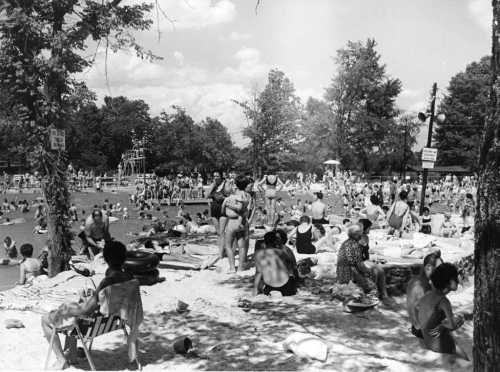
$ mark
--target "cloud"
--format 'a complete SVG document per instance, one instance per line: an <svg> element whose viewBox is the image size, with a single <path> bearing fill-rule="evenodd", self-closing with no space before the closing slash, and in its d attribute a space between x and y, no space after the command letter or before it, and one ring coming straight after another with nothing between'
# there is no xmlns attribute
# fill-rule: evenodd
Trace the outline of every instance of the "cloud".
<svg viewBox="0 0 500 372"><path fill-rule="evenodd" d="M246 100L255 84L265 82L268 66L261 61L261 54L256 48L242 48L234 53L232 66L213 71L193 65L186 61L182 51L173 51L174 63L167 61L147 62L135 56L133 52L120 51L108 56L108 83L105 77L105 59L103 50L99 51L95 66L89 71L79 77L85 80L90 88L96 92L101 100L107 95L117 96L122 95L132 99L141 99L149 104L153 115L157 115L163 110L169 111L172 105L183 106L196 121L204 120L207 116L219 119L228 129L237 144L242 145L245 141L242 135L242 130L247 124L241 108L233 100Z"/></svg>
<svg viewBox="0 0 500 372"><path fill-rule="evenodd" d="M228 39L232 41L243 41L248 40L252 38L252 35L248 33L241 33L234 31L232 32L231 32L227 38Z"/></svg>
<svg viewBox="0 0 500 372"><path fill-rule="evenodd" d="M238 63L236 67L231 66L224 68L220 77L224 80L243 83L244 82L253 84L254 83L265 78L270 68L271 67L261 62L261 54L257 49L253 48L243 47L235 53L233 57Z"/></svg>
<svg viewBox="0 0 500 372"><path fill-rule="evenodd" d="M234 20L236 16L236 8L233 2L229 0L158 0L159 7L160 29L168 31L187 29L201 29L209 26L228 23ZM129 0L125 3L132 4L136 4L146 2L154 5L152 12L155 16L151 17L156 21L156 10L155 1L151 0Z"/></svg>
<svg viewBox="0 0 500 372"><path fill-rule="evenodd" d="M175 60L179 66L185 65L184 64L184 57L183 53L182 53L178 51L174 51L173 55Z"/></svg>
<svg viewBox="0 0 500 372"><path fill-rule="evenodd" d="M403 89L401 93L400 94L401 97L406 98L414 98L418 97L422 95L422 91L420 90L407 89Z"/></svg>
<svg viewBox="0 0 500 372"><path fill-rule="evenodd" d="M476 21L480 26L484 30L489 33L491 32L492 22L492 14L491 1L483 0L469 0L468 8L471 13Z"/></svg>

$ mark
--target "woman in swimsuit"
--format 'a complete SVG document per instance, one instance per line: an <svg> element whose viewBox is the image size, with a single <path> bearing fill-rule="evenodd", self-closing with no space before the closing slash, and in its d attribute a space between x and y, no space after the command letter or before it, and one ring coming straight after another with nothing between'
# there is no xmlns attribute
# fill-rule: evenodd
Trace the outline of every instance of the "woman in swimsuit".
<svg viewBox="0 0 500 372"><path fill-rule="evenodd" d="M225 203L223 213L227 216L227 221L224 232L224 246L229 262L229 272L235 272L235 255L233 249L233 245L236 241L239 251L239 260L238 271L245 271L249 234L249 223L251 198L250 194L246 191L248 186L251 182L249 178L241 175L235 178L236 191L234 193L234 198L231 199L231 203Z"/></svg>
<svg viewBox="0 0 500 372"><path fill-rule="evenodd" d="M23 259L20 264L20 280L15 284L22 285L32 281L36 276L40 275L41 271L41 263L37 258L32 258L33 252L33 246L30 244L23 244L20 248L20 252L23 257Z"/></svg>
<svg viewBox="0 0 500 372"><path fill-rule="evenodd" d="M300 224L289 233L288 238L295 236L296 238L296 248L298 253L303 254L313 254L316 252L316 248L312 242L313 236L313 226L311 223L310 216L304 215L299 220Z"/></svg>
<svg viewBox="0 0 500 372"><path fill-rule="evenodd" d="M450 302L446 296L448 293L457 289L458 281L458 272L455 266L449 263L443 263L434 270L430 277L432 284L434 288L423 296L418 303L415 310L416 317L418 324L421 328L424 343L427 348L438 353L454 354L469 361L468 357L462 348L456 344L451 332L457 329L463 325L464 321L463 317L454 316Z"/></svg>
<svg viewBox="0 0 500 372"><path fill-rule="evenodd" d="M410 212L410 208L407 203L407 192L403 190L399 195L399 200L395 201L391 207L387 214L388 217L387 222L392 232L397 232L401 236L403 232L407 225L411 223Z"/></svg>
<svg viewBox="0 0 500 372"><path fill-rule="evenodd" d="M268 225L273 225L275 221L276 217L276 200L277 192L281 190L284 185L277 175L265 175L264 177L258 184L259 189L264 192L265 200L265 208L268 214Z"/></svg>

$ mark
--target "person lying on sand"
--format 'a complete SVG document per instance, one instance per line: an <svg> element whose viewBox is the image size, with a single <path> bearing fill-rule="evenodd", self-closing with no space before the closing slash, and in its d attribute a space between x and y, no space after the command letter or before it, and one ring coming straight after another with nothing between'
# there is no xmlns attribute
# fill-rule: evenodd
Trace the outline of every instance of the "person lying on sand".
<svg viewBox="0 0 500 372"><path fill-rule="evenodd" d="M89 298L77 303L68 303L61 305L58 309L54 310L43 316L41 320L43 333L46 339L50 342L53 327L61 325L65 319L73 317L89 316L99 309L99 292L108 286L128 281L133 279L132 275L124 271L123 267L126 257L126 248L121 242L115 241L108 241L104 247L103 252L103 256L109 268L105 271L105 277L101 282L94 293ZM76 338L70 335L66 338L64 350L57 334L54 341L53 349L57 359L54 369L63 369L69 367L69 362L74 358L76 350ZM67 354L63 353L67 350ZM135 361L130 363L133 365Z"/></svg>

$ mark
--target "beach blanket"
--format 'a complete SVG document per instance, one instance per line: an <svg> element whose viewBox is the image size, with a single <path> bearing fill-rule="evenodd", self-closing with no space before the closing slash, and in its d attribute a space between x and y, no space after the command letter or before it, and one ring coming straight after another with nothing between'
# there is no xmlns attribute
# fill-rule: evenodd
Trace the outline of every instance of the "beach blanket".
<svg viewBox="0 0 500 372"><path fill-rule="evenodd" d="M87 278L72 271L68 271L60 274L53 278L37 282L31 285L20 286L1 292L0 293L0 309L9 310L34 311L40 313L45 313L57 308L65 302L79 301L81 289L90 286L89 280L93 280L97 283L97 278Z"/></svg>

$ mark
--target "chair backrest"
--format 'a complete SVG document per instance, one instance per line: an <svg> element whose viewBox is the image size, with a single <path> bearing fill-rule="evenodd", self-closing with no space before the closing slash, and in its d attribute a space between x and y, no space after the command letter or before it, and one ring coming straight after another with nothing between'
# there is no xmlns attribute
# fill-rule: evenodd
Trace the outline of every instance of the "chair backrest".
<svg viewBox="0 0 500 372"><path fill-rule="evenodd" d="M136 278L129 281L109 286L99 292L100 313L108 317L114 315L129 323L140 323L143 318L143 310L139 287L139 282Z"/></svg>

